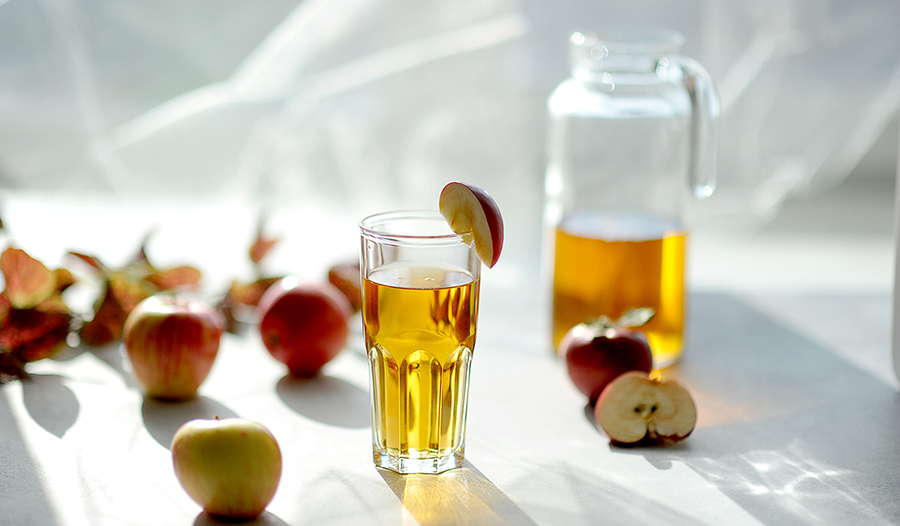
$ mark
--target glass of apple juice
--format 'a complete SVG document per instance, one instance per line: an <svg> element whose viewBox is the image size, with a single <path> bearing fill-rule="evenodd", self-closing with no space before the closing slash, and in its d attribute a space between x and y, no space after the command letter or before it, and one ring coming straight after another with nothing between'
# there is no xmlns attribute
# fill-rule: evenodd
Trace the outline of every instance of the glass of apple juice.
<svg viewBox="0 0 900 526"><path fill-rule="evenodd" d="M400 473L438 473L461 466L464 458L468 381L476 335L481 263L471 245L451 231L445 219L436 211L401 211L371 215L360 222L361 240L362 315L369 366L372 422L373 456L375 465Z"/></svg>

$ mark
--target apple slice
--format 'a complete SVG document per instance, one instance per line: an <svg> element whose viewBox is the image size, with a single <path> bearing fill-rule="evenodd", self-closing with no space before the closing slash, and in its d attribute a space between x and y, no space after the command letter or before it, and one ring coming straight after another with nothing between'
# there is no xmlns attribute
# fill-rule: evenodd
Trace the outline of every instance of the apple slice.
<svg viewBox="0 0 900 526"><path fill-rule="evenodd" d="M455 233L464 236L471 236L477 256L491 269L497 262L502 249L504 234L504 227L500 210L494 199L484 190L477 186L460 182L451 182L444 187L440 195L439 208L441 213Z"/></svg>
<svg viewBox="0 0 900 526"><path fill-rule="evenodd" d="M675 380L662 381L650 378L645 374L632 371L623 374L611 382L602 392L595 407L595 415L596 421L614 443L625 444L645 443L650 444L669 444L679 442L688 436L695 427L697 419L697 411L693 400L687 390Z"/></svg>

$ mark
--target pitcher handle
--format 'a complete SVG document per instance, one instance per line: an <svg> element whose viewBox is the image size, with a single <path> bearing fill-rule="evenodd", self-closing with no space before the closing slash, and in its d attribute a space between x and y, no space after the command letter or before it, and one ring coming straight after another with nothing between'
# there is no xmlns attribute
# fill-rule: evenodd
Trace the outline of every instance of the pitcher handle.
<svg viewBox="0 0 900 526"><path fill-rule="evenodd" d="M718 142L718 126L721 109L719 99L714 82L708 72L695 60L683 56L661 58L656 68L667 68L672 60L680 71L680 81L689 94L692 107L690 134L689 185L695 197L702 199L711 196L715 188Z"/></svg>

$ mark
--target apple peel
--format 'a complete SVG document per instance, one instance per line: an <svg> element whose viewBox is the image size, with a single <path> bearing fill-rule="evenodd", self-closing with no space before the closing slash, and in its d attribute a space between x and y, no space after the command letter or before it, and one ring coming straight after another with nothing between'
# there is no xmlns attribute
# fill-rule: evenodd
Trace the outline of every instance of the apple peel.
<svg viewBox="0 0 900 526"><path fill-rule="evenodd" d="M491 269L497 262L501 253L504 237L504 227L501 212L495 200L484 189L471 184L459 182L449 182L442 190L439 201L439 210L448 223L452 231L466 238L471 237L477 256Z"/></svg>
<svg viewBox="0 0 900 526"><path fill-rule="evenodd" d="M674 380L659 380L638 372L627 372L612 381L602 392L595 407L595 418L597 423L616 445L664 445L680 442L689 436L695 427L697 419L697 411L696 406L690 394L681 384Z"/></svg>

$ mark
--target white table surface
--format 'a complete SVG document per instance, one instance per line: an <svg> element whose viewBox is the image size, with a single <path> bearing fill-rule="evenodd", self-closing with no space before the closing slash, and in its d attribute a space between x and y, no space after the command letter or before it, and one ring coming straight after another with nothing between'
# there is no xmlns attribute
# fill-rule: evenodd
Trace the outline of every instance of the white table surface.
<svg viewBox="0 0 900 526"><path fill-rule="evenodd" d="M618 449L587 419L584 399L570 383L561 364L546 351L541 295L526 267L510 263L485 272L479 335L472 371L465 468L437 476L400 476L374 469L371 459L366 366L358 322L351 344L316 380L295 381L268 355L256 334L226 335L216 363L197 400L176 404L145 400L134 384L119 346L68 349L56 358L30 364L31 379L0 386L0 525L179 525L215 523L184 494L173 474L168 444L176 428L189 418L236 415L257 420L271 429L281 444L285 469L275 500L254 524L389 525L497 524L506 525L681 524L894 524L900 522L900 398L889 360L890 296L884 276L843 288L758 286L738 269L742 285L729 288L720 261L747 256L736 242L726 246L698 235L694 268L711 270L692 288L688 351L681 362L663 374L681 380L694 395L700 413L697 429L688 440L674 447ZM252 234L255 213L230 203L145 207L111 202L15 195L6 197L3 216L15 243L53 267L67 248L96 253L115 265L134 249L146 226L157 227L151 253L161 263L188 262L204 270L210 290L249 270L242 256ZM313 211L273 214L273 228L287 239L271 263L313 280L338 256L356 253L355 222L326 219L300 242L292 238ZM890 267L889 245L877 242L866 260L881 274ZM46 218L76 217L80 220L62 231ZM313 252L308 247L325 245L330 251ZM800 258L798 274L809 278Z"/></svg>

